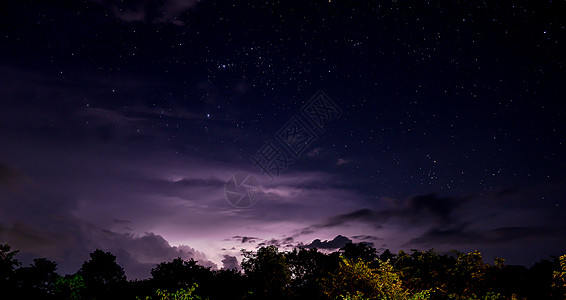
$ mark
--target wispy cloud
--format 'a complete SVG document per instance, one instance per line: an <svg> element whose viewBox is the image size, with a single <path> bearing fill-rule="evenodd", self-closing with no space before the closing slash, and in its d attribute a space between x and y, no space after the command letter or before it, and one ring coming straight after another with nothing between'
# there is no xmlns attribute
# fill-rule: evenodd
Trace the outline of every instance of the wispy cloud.
<svg viewBox="0 0 566 300"><path fill-rule="evenodd" d="M123 21L127 22L148 21L156 23L170 23L180 26L184 25L182 15L188 11L200 1L198 0L168 0L157 3L154 1L147 1L143 0L137 1L123 2L104 0L90 0L105 6L111 10L115 17Z"/></svg>

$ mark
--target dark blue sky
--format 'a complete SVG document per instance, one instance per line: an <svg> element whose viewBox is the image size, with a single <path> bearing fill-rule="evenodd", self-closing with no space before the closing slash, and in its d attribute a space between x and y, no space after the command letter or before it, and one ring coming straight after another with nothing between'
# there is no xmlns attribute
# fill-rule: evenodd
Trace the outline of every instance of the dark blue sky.
<svg viewBox="0 0 566 300"><path fill-rule="evenodd" d="M178 256L193 257L219 268L239 258L239 250L273 243L285 249L342 235L351 240L371 242L379 249L482 250L487 261L502 255L511 263L526 264L565 252L566 132L565 104L566 32L563 1L516 1L463 3L458 1L249 1L176 0L7 1L0 6L0 240L20 249L23 260L43 255L58 262L62 272L74 272L96 247L114 252L130 277L146 277L152 264ZM251 159L319 91L323 91L341 109L342 115L328 122L311 145L271 182ZM257 203L248 209L233 208L224 197L225 180L242 171L257 175L263 191ZM346 240L342 237L326 244L330 249Z"/></svg>

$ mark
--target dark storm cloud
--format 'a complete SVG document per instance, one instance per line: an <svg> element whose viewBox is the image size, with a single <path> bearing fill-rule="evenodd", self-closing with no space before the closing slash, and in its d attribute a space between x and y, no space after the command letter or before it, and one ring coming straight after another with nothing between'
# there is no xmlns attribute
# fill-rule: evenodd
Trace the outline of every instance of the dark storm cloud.
<svg viewBox="0 0 566 300"><path fill-rule="evenodd" d="M286 237L282 239L281 242L287 244L293 243L294 242L294 238L292 237Z"/></svg>
<svg viewBox="0 0 566 300"><path fill-rule="evenodd" d="M41 155L20 162L17 168L11 167L12 163L1 165L2 178L27 178L19 169L31 172L34 176L24 181L24 188L16 193L0 189L0 216L2 221L0 233L0 239L20 251L20 259L25 262L35 257L45 257L57 261L61 272L68 273L75 272L83 261L87 259L89 253L98 248L114 253L130 278L141 278L149 276L149 270L157 263L177 257L192 258L207 266L216 267L205 254L189 246L184 245L172 246L160 235L139 228L148 228L146 221L151 218L166 219L171 213L166 214L154 206L144 218L139 215L145 199L156 196L131 196L132 192L138 194L145 191L152 191L156 194L161 191L170 193L175 196L184 197L194 189L220 190L221 181L212 176L197 177L199 165L191 164L191 170L195 170L195 175L169 181L153 176L157 167L148 168L142 164L137 164L138 171L134 172L121 168L113 152L102 154L95 150L86 155L78 155L68 148L63 151L46 147L36 147L41 149ZM94 217L98 208L116 204L123 207L100 211L100 217ZM13 160L14 154L29 151L29 147L9 155ZM77 218L81 210L86 213ZM82 209L90 202L92 206ZM81 168L73 168L76 163ZM136 160L142 163L149 160ZM152 181L145 178L157 178ZM197 195L195 199L203 199ZM186 215L179 218L187 219ZM55 158L62 156L66 159Z"/></svg>
<svg viewBox="0 0 566 300"><path fill-rule="evenodd" d="M370 223L374 223L378 224L383 223L388 216L389 216L389 212L385 211L379 212L369 209L361 209L349 213L336 216L329 218L327 222L319 225L314 225L315 227L319 227L323 228L328 227L334 227L342 225L348 222L356 221Z"/></svg>
<svg viewBox="0 0 566 300"><path fill-rule="evenodd" d="M258 238L250 237L242 237L241 242L244 243L249 243L256 242L254 241Z"/></svg>
<svg viewBox="0 0 566 300"><path fill-rule="evenodd" d="M239 263L236 257L235 256L225 255L223 256L222 265L223 263L222 269L228 270L233 269L240 270L241 268Z"/></svg>
<svg viewBox="0 0 566 300"><path fill-rule="evenodd" d="M33 249L46 255L53 255L51 248L59 246L70 246L71 244L72 237L65 233L60 233L51 231L44 228L26 223L18 222L14 222L9 228L5 228L2 232L2 239L8 241L13 245L17 245L19 249Z"/></svg>
<svg viewBox="0 0 566 300"><path fill-rule="evenodd" d="M457 208L469 201L467 197L462 198L440 197L434 194L428 194L430 195L418 196L409 199L408 203L398 211L395 214L401 217L412 218L425 213L430 214L436 222L447 224L452 223L451 213Z"/></svg>
<svg viewBox="0 0 566 300"><path fill-rule="evenodd" d="M234 236L231 238L239 241L243 244L248 243L253 243L258 239L257 237L245 236Z"/></svg>
<svg viewBox="0 0 566 300"><path fill-rule="evenodd" d="M282 243L279 239L278 239L272 238L274 239L267 240L261 241L263 242L258 243L257 248L268 246L272 246L281 247Z"/></svg>
<svg viewBox="0 0 566 300"><path fill-rule="evenodd" d="M323 223L313 225L305 230L308 232L313 229L330 228L345 225L346 223L355 222L367 223L378 229L382 228L385 223L393 219L406 223L431 223L436 224L449 225L455 222L451 215L454 210L467 202L469 198L462 198L440 197L434 194L413 197L409 199L403 204L393 208L381 210L377 210L366 208L335 216L329 218Z"/></svg>
<svg viewBox="0 0 566 300"><path fill-rule="evenodd" d="M321 241L320 239L316 239L314 240L309 244L303 247L307 248L328 249L338 249L343 247L348 243L352 243L352 240L344 236L340 235L339 235L334 238L335 239Z"/></svg>
<svg viewBox="0 0 566 300"><path fill-rule="evenodd" d="M376 236L370 235L355 235L351 237L354 239L364 241L370 241L383 240L383 238L380 238Z"/></svg>
<svg viewBox="0 0 566 300"><path fill-rule="evenodd" d="M480 245L484 244L493 245L504 244L521 241L534 241L542 238L561 239L566 235L566 228L519 227L503 227L481 231L464 227L452 229L444 229L434 228L429 230L419 237L412 239L407 245L415 244L424 245Z"/></svg>
<svg viewBox="0 0 566 300"><path fill-rule="evenodd" d="M129 278L144 278L148 276L152 267L161 262L168 261L177 257L185 259L195 259L202 265L209 267L216 268L216 264L208 260L205 254L187 245L172 246L161 236L150 232L142 235L135 235L128 233L115 232L108 229L102 229L92 224L81 221L77 219L68 218L53 222L59 222L58 232L53 228L47 229L27 223L15 222L11 226L0 231L0 238L8 243L16 249L20 250L24 259L34 257L46 257L62 263L59 268L64 272L69 273L75 272L90 252L99 249L111 252L117 256L117 260L124 268Z"/></svg>

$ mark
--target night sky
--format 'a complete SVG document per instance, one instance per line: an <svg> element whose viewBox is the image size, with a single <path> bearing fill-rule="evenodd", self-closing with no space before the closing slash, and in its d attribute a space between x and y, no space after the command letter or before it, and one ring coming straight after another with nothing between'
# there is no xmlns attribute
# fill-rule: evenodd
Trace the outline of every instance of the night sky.
<svg viewBox="0 0 566 300"><path fill-rule="evenodd" d="M33 257L46 257L57 262L61 273L74 273L96 248L113 252L130 278L145 278L154 264L180 256L214 268L231 267L241 261L240 250L274 244L285 251L297 246L312 246L333 251L350 241L372 243L379 252L390 249L480 250L489 263L496 256L507 258L507 263L530 265L536 261L566 252L566 73L566 3L562 1L298 1L148 0L14 1L0 3L0 241L20 250L19 259L27 263ZM315 137L295 157L280 146L279 151L290 162L277 174L268 175L252 160L268 143L277 143L278 132L295 119L305 120L304 105L321 90L336 109L321 129L303 123ZM245 208L231 206L225 195L226 182L239 173L249 173L260 181L261 191L255 204Z"/></svg>

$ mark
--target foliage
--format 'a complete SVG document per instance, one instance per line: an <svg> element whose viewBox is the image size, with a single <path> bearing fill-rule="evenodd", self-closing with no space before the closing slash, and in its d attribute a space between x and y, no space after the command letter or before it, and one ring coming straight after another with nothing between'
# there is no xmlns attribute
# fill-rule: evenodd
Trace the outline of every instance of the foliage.
<svg viewBox="0 0 566 300"><path fill-rule="evenodd" d="M425 252L413 249L411 254L401 250L395 259L395 268L400 271L401 277L404 287L409 290L418 292L423 291L428 291L433 296L441 294L445 296L447 290L454 279L451 275L451 269L456 265L456 258L445 255L440 255L432 249Z"/></svg>
<svg viewBox="0 0 566 300"><path fill-rule="evenodd" d="M122 267L116 263L116 258L113 254L98 249L89 255L91 259L83 264L78 273L84 279L86 286L85 292L88 299L101 298L118 298L120 297L111 291L116 290L126 283L126 276Z"/></svg>
<svg viewBox="0 0 566 300"><path fill-rule="evenodd" d="M156 291L157 299L162 300L199 300L203 298L193 294L198 286L196 283L186 289L182 288L173 292L168 291L159 289ZM143 300L151 300L154 298L148 296ZM138 297L136 297L137 300L142 300Z"/></svg>
<svg viewBox="0 0 566 300"><path fill-rule="evenodd" d="M450 275L454 277L453 284L453 289L463 295L471 295L475 292L476 293L484 294L485 290L485 285L487 265L483 262L481 253L476 250L474 252L466 253L456 252L457 256L456 265L451 271Z"/></svg>
<svg viewBox="0 0 566 300"><path fill-rule="evenodd" d="M161 289L174 290L191 287L194 282L200 285L205 281L210 281L212 275L209 268L198 265L196 261L192 259L188 260L184 260L180 258L177 258L173 260L174 261L161 263L151 270L152 277L156 285Z"/></svg>
<svg viewBox="0 0 566 300"><path fill-rule="evenodd" d="M21 292L20 296L27 298L45 298L53 295L54 293L55 284L59 276L56 272L57 267L56 263L45 258L36 258L30 266L17 269L14 276L14 286Z"/></svg>
<svg viewBox="0 0 566 300"><path fill-rule="evenodd" d="M292 297L296 297L301 296L310 299L318 299L325 298L322 285L322 281L329 279L329 273L337 268L339 263L339 257L327 255L320 252L316 249L296 249L286 253L285 257L291 276L291 281L290 288L292 292Z"/></svg>
<svg viewBox="0 0 566 300"><path fill-rule="evenodd" d="M393 271L393 266L387 262L381 262L377 269L370 268L368 263L359 258L354 260L343 257L342 261L338 269L326 286L326 294L333 299L339 298L362 299L407 299L408 293L403 287L398 274Z"/></svg>
<svg viewBox="0 0 566 300"><path fill-rule="evenodd" d="M291 281L291 274L287 263L284 254L279 252L276 246L261 247L256 253L243 251L244 258L241 264L246 276L250 279L252 286L254 298L265 299L279 299L286 298L289 293L288 286Z"/></svg>
<svg viewBox="0 0 566 300"><path fill-rule="evenodd" d="M561 255L558 260L559 264L559 270L553 272L553 282L552 287L554 296L557 298L563 297L561 298L566 299L566 255Z"/></svg>
<svg viewBox="0 0 566 300"><path fill-rule="evenodd" d="M18 261L15 257L18 252L17 250L11 250L10 246L6 244L0 244L0 287L3 287L4 285L13 275L16 267L20 265Z"/></svg>
<svg viewBox="0 0 566 300"><path fill-rule="evenodd" d="M375 261L378 257L376 249L371 246L370 244L366 243L348 243L344 246L340 250L343 256L350 259L355 260L359 258L363 261L371 263L371 262Z"/></svg>
<svg viewBox="0 0 566 300"><path fill-rule="evenodd" d="M86 287L83 277L80 275L77 274L73 275L68 275L63 277L59 277L55 283L55 294L57 297L57 299L79 300L83 298L84 291Z"/></svg>
<svg viewBox="0 0 566 300"><path fill-rule="evenodd" d="M362 300L384 299L423 300L449 299L460 300L513 300L536 299L566 299L566 255L550 260L539 261L529 268L522 266L506 265L504 259L495 258L493 265L485 263L479 251L440 254L432 249L427 251L414 250L394 254L387 250L380 254L369 244L349 244L337 251L327 254L314 249L296 249L282 253L274 246L258 248L257 252L242 251L244 258L241 263L243 273L235 269L227 270L215 270L199 265L197 261L178 258L159 264L153 268L149 279L127 281L124 271L111 253L96 250L74 275L58 276L56 263L43 258L34 259L32 264L22 267L16 258L17 252L7 245L0 243L0 284L2 288L2 299L66 299L70 300L91 299L197 300L204 299L216 300L233 299L251 300L257 299Z"/></svg>

